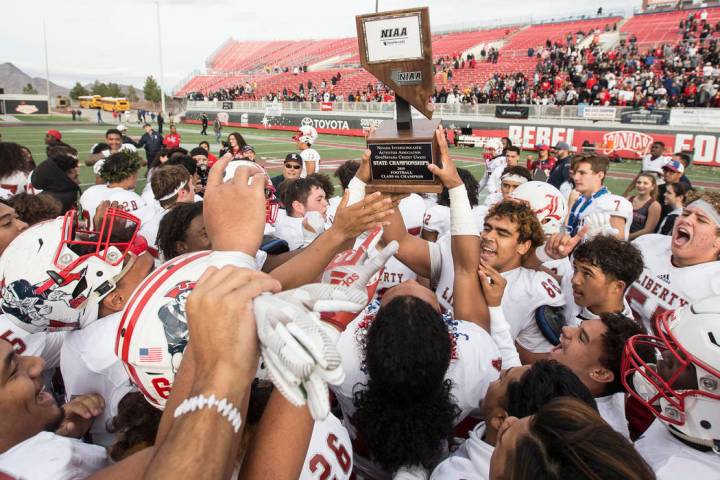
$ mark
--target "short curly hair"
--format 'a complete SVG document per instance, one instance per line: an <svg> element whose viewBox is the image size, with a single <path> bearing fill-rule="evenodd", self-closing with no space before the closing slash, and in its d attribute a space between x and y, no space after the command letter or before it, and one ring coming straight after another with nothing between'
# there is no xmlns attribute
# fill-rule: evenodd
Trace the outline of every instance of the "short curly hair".
<svg viewBox="0 0 720 480"><path fill-rule="evenodd" d="M633 336L646 333L644 328L637 322L619 313L600 313L600 319L608 330L601 336L602 342L602 353L600 357L599 362L603 367L611 371L614 375L614 380L606 386L606 390L603 395L608 395L624 391L621 380L622 373L621 368L623 353L627 341Z"/></svg>
<svg viewBox="0 0 720 480"><path fill-rule="evenodd" d="M140 170L141 164L139 155L135 152L120 151L110 155L103 164L100 170L100 175L102 179L111 184L121 182L129 178Z"/></svg>
<svg viewBox="0 0 720 480"><path fill-rule="evenodd" d="M643 255L636 246L629 242L618 239L612 236L600 235L580 244L573 253L573 260L591 265L599 268L605 275L617 280L624 282L626 289L641 276L644 266Z"/></svg>
<svg viewBox="0 0 720 480"><path fill-rule="evenodd" d="M7 200L6 204L14 208L19 218L30 226L43 221L56 218L62 214L62 204L52 196L48 194L42 193L34 195L23 192L14 196Z"/></svg>
<svg viewBox="0 0 720 480"><path fill-rule="evenodd" d="M542 227L533 211L527 204L513 201L502 201L491 207L487 214L486 220L494 217L503 218L507 218L518 226L518 239L521 244L529 240L534 248L543 244L545 240L545 236Z"/></svg>
<svg viewBox="0 0 720 480"><path fill-rule="evenodd" d="M203 202L181 203L177 203L170 208L167 213L160 222L157 235L157 246L166 261L181 255L177 250L177 242L186 240L187 231L192 221L197 217L203 215Z"/></svg>

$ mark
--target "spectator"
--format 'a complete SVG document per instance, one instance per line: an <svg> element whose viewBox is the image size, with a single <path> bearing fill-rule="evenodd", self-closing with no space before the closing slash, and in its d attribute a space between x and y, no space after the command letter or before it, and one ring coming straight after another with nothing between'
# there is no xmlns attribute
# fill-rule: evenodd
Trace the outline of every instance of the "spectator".
<svg viewBox="0 0 720 480"><path fill-rule="evenodd" d="M664 235L672 235L673 230L676 218L681 214L686 203L687 195L690 190L687 184L680 182L675 183L667 183L664 197L665 203L670 211L663 219L658 228L657 233Z"/></svg>
<svg viewBox="0 0 720 480"><path fill-rule="evenodd" d="M151 163L158 153L163 147L163 140L160 134L154 131L151 125L146 123L142 126L145 132L136 146L140 148L144 147L146 153L146 157L148 165Z"/></svg>
<svg viewBox="0 0 720 480"><path fill-rule="evenodd" d="M657 193L658 189L656 180L654 175L647 173L642 173L637 178L635 187L638 194L629 198L633 208L633 217L630 229L629 240L633 240L642 235L654 232L659 222L661 213L661 208L660 204L657 200Z"/></svg>
<svg viewBox="0 0 720 480"><path fill-rule="evenodd" d="M71 209L76 208L79 192L80 194L79 179L79 175L80 167L77 158L67 155L54 156L43 162L34 170L32 177L32 184L35 189L39 190L53 197L60 202L62 208L61 213L63 214Z"/></svg>
<svg viewBox="0 0 720 480"><path fill-rule="evenodd" d="M272 177L271 181L276 190L280 190L280 184L286 180L294 180L300 177L300 173L302 169L302 158L297 153L292 153L287 155L284 161L282 174Z"/></svg>
<svg viewBox="0 0 720 480"><path fill-rule="evenodd" d="M166 148L171 149L180 147L181 143L181 137L179 133L178 133L174 124L170 124L170 133L164 137L163 143Z"/></svg>

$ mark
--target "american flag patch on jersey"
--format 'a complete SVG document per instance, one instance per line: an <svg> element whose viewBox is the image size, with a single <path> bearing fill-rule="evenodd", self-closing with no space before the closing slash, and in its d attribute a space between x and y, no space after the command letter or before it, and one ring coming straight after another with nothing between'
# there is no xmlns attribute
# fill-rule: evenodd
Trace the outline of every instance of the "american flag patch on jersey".
<svg viewBox="0 0 720 480"><path fill-rule="evenodd" d="M139 362L158 362L162 360L162 347L151 347L149 348L139 348Z"/></svg>

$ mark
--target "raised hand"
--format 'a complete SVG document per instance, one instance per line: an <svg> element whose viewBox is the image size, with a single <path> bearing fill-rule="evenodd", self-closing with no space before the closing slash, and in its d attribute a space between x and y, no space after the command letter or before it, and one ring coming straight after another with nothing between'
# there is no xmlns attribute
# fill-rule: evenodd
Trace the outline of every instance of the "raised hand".
<svg viewBox="0 0 720 480"><path fill-rule="evenodd" d="M590 229L590 225L584 225L574 237L566 233L558 233L550 236L544 246L545 251L550 258L554 259L566 258L585 237Z"/></svg>
<svg viewBox="0 0 720 480"><path fill-rule="evenodd" d="M434 133L439 146L440 160L441 165L439 168L437 165L433 164L428 165L428 169L441 180L444 186L449 189L462 185L463 183L457 171L457 169L452 159L449 154L444 128L440 124Z"/></svg>
<svg viewBox="0 0 720 480"><path fill-rule="evenodd" d="M501 301L508 281L495 269L485 262L481 260L478 269L478 275L480 279L480 284L488 307L496 307L501 305Z"/></svg>
<svg viewBox="0 0 720 480"><path fill-rule="evenodd" d="M364 197L361 201L348 206L348 192L346 191L340 204L336 212L332 228L341 233L345 239L353 239L365 232L379 226L385 226L389 224L385 219L394 213L392 198L385 198L379 191Z"/></svg>

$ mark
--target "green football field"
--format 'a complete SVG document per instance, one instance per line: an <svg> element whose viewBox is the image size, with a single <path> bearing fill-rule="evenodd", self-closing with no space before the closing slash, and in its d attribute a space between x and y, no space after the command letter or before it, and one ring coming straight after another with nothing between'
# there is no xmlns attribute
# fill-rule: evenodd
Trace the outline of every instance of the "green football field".
<svg viewBox="0 0 720 480"><path fill-rule="evenodd" d="M91 167L83 166L93 144L104 140L104 131L112 125L96 125L86 122L75 122L67 121L54 123L50 126L30 123L10 126L0 126L3 141L17 142L30 148L37 164L45 159L44 133L50 128L58 129L63 134L63 141L72 145L78 149L82 166L81 173L81 181L84 188L95 182ZM233 131L239 131L249 144L253 145L258 156L257 160L266 167L271 175L277 174L282 166L282 161L287 154L296 151L294 142L290 139L293 132L278 130L238 129L224 128L224 136ZM314 147L320 153L322 172L331 175L335 168L347 159L359 159L364 145L363 138L320 134L318 142ZM638 162L629 160L623 163L612 163L610 170L610 177L606 182L611 191L621 194L634 174L638 171ZM451 148L451 154L459 166L470 170L477 178L481 178L484 172L484 166L481 149L469 148ZM188 150L198 145L201 140L206 139L211 143L211 151L216 154L220 147L213 135L201 136L199 127L194 125L180 125L178 129L182 137L182 146ZM694 166L689 170L688 175L692 181L706 188L720 188L720 169L700 166ZM143 132L139 125L129 125L129 136L138 139ZM142 189L145 179L141 179L137 188ZM521 164L525 165L524 160L528 153L524 152Z"/></svg>

